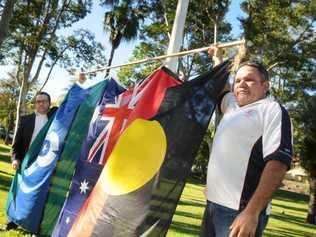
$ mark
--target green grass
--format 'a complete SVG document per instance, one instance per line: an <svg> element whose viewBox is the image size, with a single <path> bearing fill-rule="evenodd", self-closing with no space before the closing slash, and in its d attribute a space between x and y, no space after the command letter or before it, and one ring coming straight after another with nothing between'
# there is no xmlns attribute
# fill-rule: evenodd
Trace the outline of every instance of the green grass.
<svg viewBox="0 0 316 237"><path fill-rule="evenodd" d="M316 237L316 226L305 223L305 219L307 211L307 206L308 196L282 190L279 190L275 195L273 202L272 213L267 227L264 236L267 237ZM171 225L167 237L175 237L198 236L201 224L201 219L204 211L205 201L203 193L204 186L196 181L191 179L186 186L179 202ZM10 186L10 183L14 173L10 164L10 148L0 143L0 226L6 222L5 209L6 196ZM14 237L17 236L31 236L21 230L18 231L0 232L0 236Z"/></svg>
<svg viewBox="0 0 316 237"><path fill-rule="evenodd" d="M0 144L0 224L1 226L6 223L6 219L5 208L7 193L9 190L11 182L12 179L14 174L14 170L11 167L10 151L10 147L6 146L1 143ZM8 232L0 232L0 236L6 237L27 236L31 236L22 230L14 231L12 230Z"/></svg>

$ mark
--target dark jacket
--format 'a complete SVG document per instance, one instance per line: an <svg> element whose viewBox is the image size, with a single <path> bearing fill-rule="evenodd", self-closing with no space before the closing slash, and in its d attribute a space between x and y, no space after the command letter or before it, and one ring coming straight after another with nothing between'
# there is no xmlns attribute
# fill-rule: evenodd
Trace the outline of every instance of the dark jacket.
<svg viewBox="0 0 316 237"><path fill-rule="evenodd" d="M34 129L35 125L35 120L36 116L35 113L33 113L28 115L22 116L18 125L17 133L15 137L15 139L12 145L12 159L16 159L22 161L29 147ZM49 112L47 115L49 119L54 113L57 109L56 107L53 107Z"/></svg>

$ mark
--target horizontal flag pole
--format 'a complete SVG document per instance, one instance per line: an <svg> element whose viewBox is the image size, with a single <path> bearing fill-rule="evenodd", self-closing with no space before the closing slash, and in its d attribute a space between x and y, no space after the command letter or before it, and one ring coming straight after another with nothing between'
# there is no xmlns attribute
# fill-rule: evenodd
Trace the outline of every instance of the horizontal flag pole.
<svg viewBox="0 0 316 237"><path fill-rule="evenodd" d="M205 51L211 48L212 46L213 45L205 47L175 53L166 55L156 56L158 57L146 58L144 59L131 62L112 66L108 66L91 70L92 71L80 72L83 74L90 74L115 68L137 64L145 63L147 62L160 60L172 57L178 57L201 52ZM245 44L245 40L243 39L235 41L231 42L223 43L218 43L217 46L219 48L224 48L236 46L240 45Z"/></svg>

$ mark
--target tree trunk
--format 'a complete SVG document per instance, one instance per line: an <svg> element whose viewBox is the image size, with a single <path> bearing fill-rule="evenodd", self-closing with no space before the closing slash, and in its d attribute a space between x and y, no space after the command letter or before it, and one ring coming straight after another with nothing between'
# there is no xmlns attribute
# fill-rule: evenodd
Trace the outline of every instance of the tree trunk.
<svg viewBox="0 0 316 237"><path fill-rule="evenodd" d="M108 61L108 65L106 66L111 66L115 50L115 48L116 47L112 46L110 56ZM110 69L107 69L106 72L105 77L107 77L109 75Z"/></svg>
<svg viewBox="0 0 316 237"><path fill-rule="evenodd" d="M311 224L315 224L316 226L316 177L311 177L309 178L310 190L310 195L309 206L307 218L307 222Z"/></svg>
<svg viewBox="0 0 316 237"><path fill-rule="evenodd" d="M28 85L27 80L28 79L24 78L22 80L21 88L20 86L19 96L17 104L16 118L16 122L15 125L13 141L15 140L15 138L18 126L20 119L20 117L24 115L26 112L26 98L28 91Z"/></svg>
<svg viewBox="0 0 316 237"><path fill-rule="evenodd" d="M4 7L0 22L0 49L3 42L7 35L9 27L9 23L12 17L13 13L13 11L15 0L7 0Z"/></svg>
<svg viewBox="0 0 316 237"><path fill-rule="evenodd" d="M10 136L10 130L11 132L13 128L14 130L14 113L15 107L11 107L8 115L7 130L6 136L5 139L5 144L8 145L11 141L12 143L12 141L9 136Z"/></svg>

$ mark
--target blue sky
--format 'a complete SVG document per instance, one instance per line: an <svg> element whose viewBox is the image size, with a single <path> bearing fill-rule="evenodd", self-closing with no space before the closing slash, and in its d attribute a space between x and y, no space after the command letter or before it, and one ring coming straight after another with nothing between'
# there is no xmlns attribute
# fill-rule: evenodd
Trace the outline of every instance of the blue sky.
<svg viewBox="0 0 316 237"><path fill-rule="evenodd" d="M60 34L69 34L72 30L80 28L90 29L89 30L94 33L97 40L102 43L106 50L107 55L109 54L111 47L106 34L103 29L103 16L106 8L101 7L96 3L95 3L91 12L86 18L80 21L73 25L72 29L68 29L67 31L61 31ZM64 89L69 86L70 82L72 78L65 69L59 67L55 67L51 76L49 80L44 89L44 91L48 92L51 96L54 102L60 95L64 93ZM239 7L241 0L232 0L229 11L226 17L227 21L232 24L232 32L233 36L238 37L241 33L241 29L240 24L237 18L243 15ZM130 42L123 42L116 51L114 57L112 65L123 63L127 61L132 55L132 51L137 44L137 40ZM43 78L46 76L48 69L43 68L39 78ZM3 72L9 70L9 67L4 66L0 66L0 70ZM102 78L102 74L98 74L97 78L93 79L94 82L99 80ZM115 70L111 72L112 76L117 75Z"/></svg>

